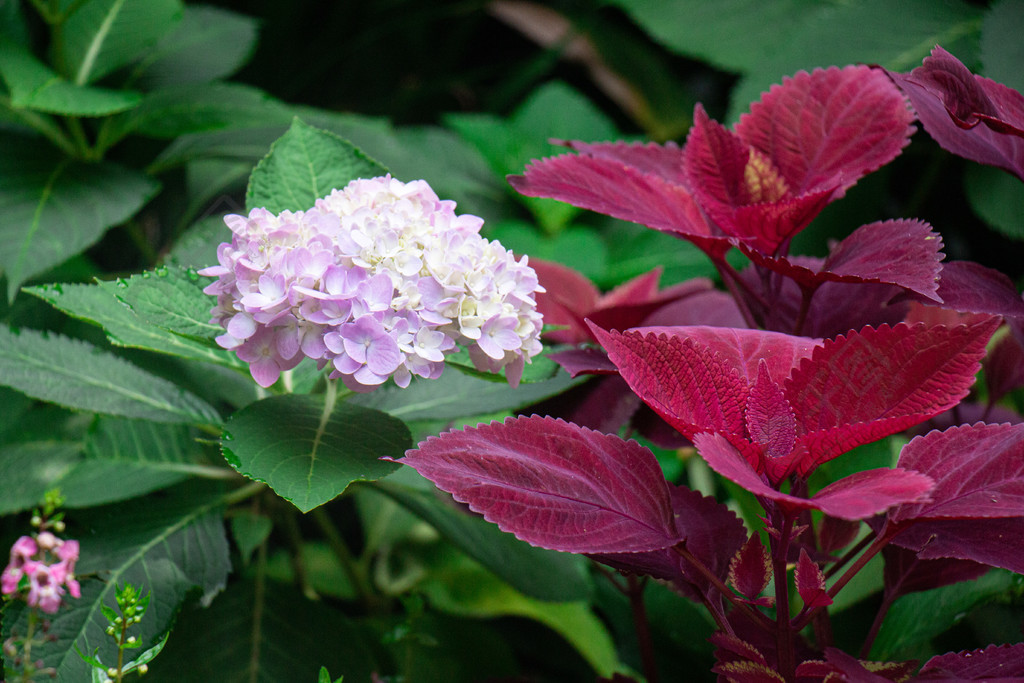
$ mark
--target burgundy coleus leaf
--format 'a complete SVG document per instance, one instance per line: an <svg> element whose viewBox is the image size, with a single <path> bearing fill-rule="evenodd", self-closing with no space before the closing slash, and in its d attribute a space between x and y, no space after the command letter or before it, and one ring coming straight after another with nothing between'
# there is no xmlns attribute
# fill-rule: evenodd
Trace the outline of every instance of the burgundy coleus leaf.
<svg viewBox="0 0 1024 683"><path fill-rule="evenodd" d="M935 482L930 501L901 507L890 512L889 521L898 524L913 520L974 519L1024 516L1024 425L992 425L980 423L955 427L915 438L902 449L898 462L899 466L917 470L933 478Z"/></svg>
<svg viewBox="0 0 1024 683"><path fill-rule="evenodd" d="M943 308L966 313L997 315L1012 318L1024 318L1024 301L1009 278L999 271L968 261L952 261L943 264L937 292ZM935 302L909 291L899 298L934 305Z"/></svg>
<svg viewBox="0 0 1024 683"><path fill-rule="evenodd" d="M1024 678L1024 642L1014 644L990 645L986 648L940 655L930 658L921 669L916 680L957 680L961 681L984 680L1016 680Z"/></svg>
<svg viewBox="0 0 1024 683"><path fill-rule="evenodd" d="M877 662L860 660L834 647L827 647L824 652L825 660L806 660L797 667L796 674L799 681L823 681L823 683L836 683L843 681L862 683L884 683L901 682L909 680L917 666L917 662Z"/></svg>
<svg viewBox="0 0 1024 683"><path fill-rule="evenodd" d="M903 97L881 72L865 66L848 66L801 72L773 87L741 117L735 129L737 135L749 145L764 154L781 173L792 192L798 195L835 187L845 190L866 174L883 166L899 155L913 133L912 116Z"/></svg>
<svg viewBox="0 0 1024 683"><path fill-rule="evenodd" d="M914 552L891 543L882 548L882 552L885 563L884 580L887 601L891 601L900 596L915 592L927 590L977 578L992 569L988 566L974 561L944 558L940 559L922 559Z"/></svg>
<svg viewBox="0 0 1024 683"><path fill-rule="evenodd" d="M786 383L786 396L796 412L800 435L794 452L795 472L804 477L818 465L858 446L887 436L924 421L956 405L968 392L985 352L985 346L998 324L998 320L987 320L976 324L954 327L914 325L881 326L877 329L867 327L858 332L828 340L797 368Z"/></svg>
<svg viewBox="0 0 1024 683"><path fill-rule="evenodd" d="M688 488L669 485L676 528L685 539L686 548L711 573L724 581L728 574L731 560L748 538L742 521L723 504ZM647 552L588 554L591 558L618 569L651 576L671 583L679 592L696 601L702 602L717 591L706 576L695 568L671 547Z"/></svg>
<svg viewBox="0 0 1024 683"><path fill-rule="evenodd" d="M768 256L748 247L741 250L756 264L792 279L804 289L815 290L824 282L879 283L895 285L934 301L942 303L937 294L942 258L942 239L925 221L903 219L877 222L861 226L834 247L830 254L816 269L805 260Z"/></svg>
<svg viewBox="0 0 1024 683"><path fill-rule="evenodd" d="M676 527L669 487L653 454L635 442L588 430L557 419L534 416L507 420L430 437L400 460L504 530L529 543L554 550L579 553L640 552L668 548L685 538Z"/></svg>
<svg viewBox="0 0 1024 683"><path fill-rule="evenodd" d="M656 268L622 284L602 295L595 285L582 274L562 264L540 260L531 260L531 265L537 272L540 284L546 291L537 294L537 307L547 325L559 325L568 328L547 332L544 336L554 342L572 344L593 340L585 319L592 319L602 326L623 329L640 325L652 312L678 299L712 289L712 282L706 278L696 278L685 283L659 291L658 285L662 269Z"/></svg>
<svg viewBox="0 0 1024 683"><path fill-rule="evenodd" d="M733 557L729 565L728 582L742 595L751 600L756 599L766 588L771 577L771 557L761 541L757 533L751 535L743 546Z"/></svg>
<svg viewBox="0 0 1024 683"><path fill-rule="evenodd" d="M781 387L771 378L766 361L762 358L759 362L758 375L750 389L747 400L745 416L747 432L751 440L762 447L763 456L772 459L783 458L791 453L796 441L796 419Z"/></svg>
<svg viewBox="0 0 1024 683"><path fill-rule="evenodd" d="M956 427L914 438L901 452L899 465L919 469L937 482L928 502L903 505L890 511L887 518L887 533L898 532L892 541L898 545L916 551L921 559L954 558L979 562L1020 572L1024 571L1024 549L1015 540L1024 530L1024 424L991 425L980 423Z"/></svg>
<svg viewBox="0 0 1024 683"><path fill-rule="evenodd" d="M1008 393L1024 385L1024 345L1012 334L1007 334L997 342L983 361L986 383L989 394L988 400L990 405L998 401Z"/></svg>
<svg viewBox="0 0 1024 683"><path fill-rule="evenodd" d="M774 254L780 245L805 227L830 201L837 186L826 187L800 195L792 193L780 170L761 152L745 143L739 136L708 117L699 104L694 112L694 122L683 151L683 163L697 202L725 234L735 238L735 242L766 254Z"/></svg>
<svg viewBox="0 0 1024 683"><path fill-rule="evenodd" d="M831 554L846 547L855 540L860 528L860 522L845 520L828 515L824 515L818 530L819 543L821 552Z"/></svg>
<svg viewBox="0 0 1024 683"><path fill-rule="evenodd" d="M510 176L506 179L514 189L526 196L551 198L617 218L638 223L688 239L715 259L720 259L731 247L725 234L709 225L683 177L675 168L681 166L681 150L674 144L664 145L619 142L597 144L569 143L581 153L533 161L521 176Z"/></svg>
<svg viewBox="0 0 1024 683"><path fill-rule="evenodd" d="M992 80L973 74L955 57L937 45L921 65L907 74L889 73L894 82L907 94L925 130L947 151L977 162L1002 168L1024 180L1024 97L1020 92Z"/></svg>
<svg viewBox="0 0 1024 683"><path fill-rule="evenodd" d="M866 519L900 503L916 501L926 496L933 484L930 478L917 472L900 468L889 469L883 468L858 472L830 484L807 499L778 491L765 474L757 472L751 461L757 460L760 454L750 442L706 432L695 436L693 441L698 451L713 470L759 497L770 500L786 511L795 512L806 509L816 509L834 517L849 520Z"/></svg>
<svg viewBox="0 0 1024 683"><path fill-rule="evenodd" d="M817 563L812 560L805 550L801 549L795 570L795 582L797 590L806 609L829 606L834 601L827 593L824 575Z"/></svg>

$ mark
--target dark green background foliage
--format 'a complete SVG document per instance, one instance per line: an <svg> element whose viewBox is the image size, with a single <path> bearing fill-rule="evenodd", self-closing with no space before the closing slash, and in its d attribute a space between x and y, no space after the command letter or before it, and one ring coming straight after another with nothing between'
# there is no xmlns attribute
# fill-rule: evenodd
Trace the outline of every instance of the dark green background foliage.
<svg viewBox="0 0 1024 683"><path fill-rule="evenodd" d="M578 384L537 362L518 393L451 367L438 383L365 395L326 417L316 367L297 367L291 394L265 398L232 355L215 346L198 269L216 263L215 245L230 238L221 216L261 205L279 210L308 199L301 181L286 191L273 175L300 177L272 155L248 181L273 142L313 144L304 158L311 166L340 157L335 180L386 169L401 180L427 179L439 195L486 219L484 233L518 252L567 264L607 288L661 265L664 285L715 272L692 245L645 228L514 193L503 179L535 158L558 153L549 138L684 140L697 101L715 118L731 123L772 84L799 70L861 61L907 72L940 43L974 70L1022 90L1024 2L859 0L561 0L556 2L224 0L203 5L175 0L87 0L54 31L34 7L60 15L72 0L0 1L0 416L0 549L26 531L29 512L49 486L59 485L67 496L69 535L82 540L83 600L54 620L58 642L42 654L68 681L84 680L85 666L69 649L75 640L109 660L97 606L112 602L112 582L130 580L155 594L142 636L151 641L176 623L166 650L151 665L156 681L314 681L321 665L355 683L375 671L411 682L480 680L489 675L540 681L586 680L640 668L639 649L624 593L581 558L531 548L452 505L412 472L381 461L446 428L521 412ZM1009 175L949 156L920 131L900 159L859 183L800 235L795 252L818 254L862 223L898 217L926 219L942 234L948 259L970 259L1024 279L1024 189ZM902 659L1020 638L1020 577L994 571L976 582L900 599L880 633L872 654ZM643 592L663 681L692 681L711 668L710 622L690 603L652 581ZM839 644L853 646L870 625L882 579L874 563L843 594L833 622ZM715 488L706 471L666 450L658 453L669 476L756 510L736 487ZM309 433L281 450L267 425L286 415ZM265 470L264 456L285 450L298 470ZM23 608L3 611L3 638L25 621ZM864 457L878 464L891 462L894 442L885 441ZM108 17L116 21L94 60L88 52Z"/></svg>

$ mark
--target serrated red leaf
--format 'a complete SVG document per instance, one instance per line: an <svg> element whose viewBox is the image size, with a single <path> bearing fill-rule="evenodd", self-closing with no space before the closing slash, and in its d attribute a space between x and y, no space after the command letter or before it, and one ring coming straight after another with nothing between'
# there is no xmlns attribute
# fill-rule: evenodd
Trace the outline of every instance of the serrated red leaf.
<svg viewBox="0 0 1024 683"><path fill-rule="evenodd" d="M946 150L971 160L1001 168L1024 180L1024 97L1021 93L995 81L973 74L955 57L937 45L921 65L907 74L889 72L889 76L907 94L925 130Z"/></svg>
<svg viewBox="0 0 1024 683"><path fill-rule="evenodd" d="M969 519L953 519L930 521L916 521L907 529L894 537L892 543L916 552L918 557L925 560L948 558L969 560L1019 573L1024 573L1024 550L1019 542L1024 536L1024 517L984 519L983 523Z"/></svg>
<svg viewBox="0 0 1024 683"><path fill-rule="evenodd" d="M450 432L426 440L400 460L492 522L526 542L550 549L577 553L638 552L670 547L684 538L675 526L669 487L653 454L635 442L581 428L561 420L534 416Z"/></svg>
<svg viewBox="0 0 1024 683"><path fill-rule="evenodd" d="M766 361L762 358L759 362L758 376L751 387L748 395L745 416L747 431L751 440L763 447L765 458L774 459L789 455L796 441L796 421L791 407L786 399L782 389L769 375Z"/></svg>
<svg viewBox="0 0 1024 683"><path fill-rule="evenodd" d="M824 607L832 604L833 600L827 593L824 576L820 568L802 548L795 569L795 582L798 593L807 609L812 609L818 607Z"/></svg>
<svg viewBox="0 0 1024 683"><path fill-rule="evenodd" d="M828 340L795 370L785 385L787 397L796 412L799 435L796 451L800 451L797 472L804 477L818 465L859 445L879 439L924 421L956 405L968 392L985 351L985 345L998 324L993 320L973 325L952 328L898 325L893 327L865 328L859 332Z"/></svg>
<svg viewBox="0 0 1024 683"><path fill-rule="evenodd" d="M744 141L765 154L782 173L796 195L824 187L848 188L864 175L893 160L908 143L913 130L912 117L901 94L882 73L864 66L848 66L801 72L773 87L740 118L735 130Z"/></svg>
<svg viewBox="0 0 1024 683"><path fill-rule="evenodd" d="M531 259L530 264L537 273L539 283L545 291L536 295L537 309L542 315L545 325L564 325L569 329L550 331L545 335L553 341L559 343L575 343L589 338L589 330L578 320L596 306L601 293L590 280L580 273L564 265L539 259Z"/></svg>
<svg viewBox="0 0 1024 683"><path fill-rule="evenodd" d="M608 358L607 354L599 349L588 347L568 349L550 354L549 358L557 363L562 367L573 377L583 374L617 374L617 368Z"/></svg>
<svg viewBox="0 0 1024 683"><path fill-rule="evenodd" d="M884 580L887 600L891 601L900 596L919 591L929 590L956 583L975 579L989 571L991 567L973 561L943 558L926 560L920 558L912 551L891 543L882 548L882 552L885 563Z"/></svg>
<svg viewBox="0 0 1024 683"><path fill-rule="evenodd" d="M670 486L671 499L676 527L685 540L687 550L702 562L704 566L720 579L726 579L731 559L745 541L747 534L742 521L724 505L713 498L682 486ZM647 552L590 554L591 558L619 569L652 576L672 583L681 593L698 602L715 590L708 579L671 548Z"/></svg>
<svg viewBox="0 0 1024 683"><path fill-rule="evenodd" d="M756 458L750 453L745 453L739 448L752 449L755 445L740 441L732 442L721 434L702 433L695 436L693 441L699 453L713 470L754 494L774 501L781 507L790 511L817 509L835 517L850 520L866 519L895 505L920 499L932 486L932 480L919 473L898 468L868 470L853 474L827 486L810 498L802 498L778 491L755 470L750 461Z"/></svg>
<svg viewBox="0 0 1024 683"><path fill-rule="evenodd" d="M629 386L643 401L689 439L699 431L711 430L734 433L743 429L743 412L747 391L747 383L734 368L728 366L710 350L690 339L630 331L624 333L604 331L593 325L592 330Z"/></svg>
<svg viewBox="0 0 1024 683"><path fill-rule="evenodd" d="M752 600L758 597L767 586L771 577L771 559L767 550L761 542L759 535L755 533L751 535L741 548L730 561L728 578L731 585L742 595Z"/></svg>
<svg viewBox="0 0 1024 683"><path fill-rule="evenodd" d="M1024 316L1024 302L1010 279L1003 273L970 261L951 261L943 265L937 292L943 302L943 307L965 312L1018 317Z"/></svg>
<svg viewBox="0 0 1024 683"><path fill-rule="evenodd" d="M983 649L938 655L928 660L919 673L917 680L947 680L954 679L963 681L982 680L1013 680L1024 677L1024 642L1015 644L991 645Z"/></svg>
<svg viewBox="0 0 1024 683"><path fill-rule="evenodd" d="M935 483L930 502L902 506L890 512L889 519L897 524L912 520L961 519L977 519L997 517L1024 517L1024 425L991 425L979 423L955 427L915 438L904 447L899 458L899 465L917 470L933 478Z"/></svg>
<svg viewBox="0 0 1024 683"><path fill-rule="evenodd" d="M989 394L989 403L993 404L1010 392L1024 385L1024 346L1013 334L1008 334L998 341L983 361L986 383Z"/></svg>
<svg viewBox="0 0 1024 683"><path fill-rule="evenodd" d="M638 166L627 162L628 155L596 156L586 153L603 147L580 145L585 153L548 158L532 162L521 176L508 176L507 181L520 193L527 196L552 198L580 207L684 237L713 257L721 257L731 247L725 236L714 233L705 220L689 189L677 178L663 177L661 164L655 170L647 165ZM677 148L669 153L682 154ZM648 157L640 153L641 158L646 161Z"/></svg>

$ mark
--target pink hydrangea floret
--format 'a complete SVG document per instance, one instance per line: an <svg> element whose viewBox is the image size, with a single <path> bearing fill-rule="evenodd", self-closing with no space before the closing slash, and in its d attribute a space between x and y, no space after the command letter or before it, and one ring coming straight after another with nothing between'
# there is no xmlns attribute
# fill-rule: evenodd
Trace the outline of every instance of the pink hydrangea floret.
<svg viewBox="0 0 1024 683"><path fill-rule="evenodd" d="M20 591L23 578L27 580L28 593L25 597L29 605L51 614L56 613L60 607L65 593L77 599L81 596L80 586L73 573L79 554L79 545L77 541L60 539L45 530L34 539L27 536L20 537L12 547L8 564L0 575L0 592L5 595L14 595Z"/></svg>
<svg viewBox="0 0 1024 683"><path fill-rule="evenodd" d="M390 379L403 388L415 376L433 379L442 375L445 356L464 345L477 369L495 372L505 369L510 384L517 385L526 362L540 352L541 315L536 310L535 293L543 291L525 255L518 260L498 242L485 240L479 233L483 220L475 216L455 214L455 202L440 200L425 181L402 182L389 176L358 180L320 199L309 210L276 214L256 208L246 216L231 215L224 218L235 237L218 248L218 265L199 272L218 279L203 290L218 297L212 321L225 329L217 344L235 351L260 386L269 386L304 358L312 358L355 391L369 391Z"/></svg>

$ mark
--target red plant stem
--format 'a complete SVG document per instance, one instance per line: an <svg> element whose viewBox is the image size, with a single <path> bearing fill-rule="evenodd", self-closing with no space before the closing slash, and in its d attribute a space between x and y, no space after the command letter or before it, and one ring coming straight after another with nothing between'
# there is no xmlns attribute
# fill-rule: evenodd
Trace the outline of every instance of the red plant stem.
<svg viewBox="0 0 1024 683"><path fill-rule="evenodd" d="M738 611L742 613L753 623L767 630L771 630L772 624L763 613L753 609L747 604L739 599L725 584L685 547L685 541L675 545L672 549L685 559L711 583L733 606ZM731 633L732 629L727 622L718 624L723 630ZM711 610L714 616L716 610Z"/></svg>
<svg viewBox="0 0 1024 683"><path fill-rule="evenodd" d="M885 590L882 602L863 644L859 656L860 659L865 660L868 656L874 641L887 614L894 601L897 594L893 591Z"/></svg>
<svg viewBox="0 0 1024 683"><path fill-rule="evenodd" d="M761 297L755 292L740 278L738 274L724 258L720 258L712 260L730 294L735 302L748 326L752 329L760 328L749 307L746 300L740 291L740 288L744 289L753 297L764 303Z"/></svg>
<svg viewBox="0 0 1024 683"><path fill-rule="evenodd" d="M801 305L797 319L794 325L793 336L802 336L803 327L806 321L812 299L818 288L816 287L801 287L802 298Z"/></svg>
<svg viewBox="0 0 1024 683"><path fill-rule="evenodd" d="M642 663L643 672L647 683L658 683L659 678L649 623L643 598L646 580L641 580L633 575L627 575L628 590L626 592L629 600Z"/></svg>
<svg viewBox="0 0 1024 683"><path fill-rule="evenodd" d="M872 536L867 535L849 550L834 564L825 572L824 576L827 580L837 573L845 565L865 548L874 540Z"/></svg>
<svg viewBox="0 0 1024 683"><path fill-rule="evenodd" d="M899 529L887 530L888 526L883 532L876 536L870 546L846 571L828 590L827 594L834 599L835 595L895 536ZM818 607L807 612L798 617L794 622L793 628L798 631L808 624L823 607Z"/></svg>
<svg viewBox="0 0 1024 683"><path fill-rule="evenodd" d="M778 671L786 681L795 680L796 665L793 636L794 628L790 619L787 567L788 551L791 539L794 516L788 513L783 513L777 541L773 545L773 569L775 588L776 610L776 636L778 663Z"/></svg>

